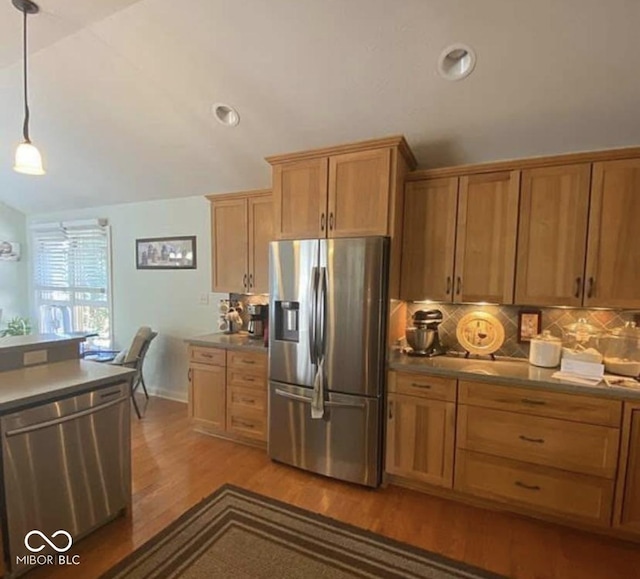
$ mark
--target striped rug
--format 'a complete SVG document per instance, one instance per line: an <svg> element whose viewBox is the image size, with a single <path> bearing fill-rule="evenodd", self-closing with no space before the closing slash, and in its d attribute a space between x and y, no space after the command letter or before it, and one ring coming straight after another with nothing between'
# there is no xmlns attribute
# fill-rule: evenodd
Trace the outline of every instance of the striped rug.
<svg viewBox="0 0 640 579"><path fill-rule="evenodd" d="M386 578L473 579L498 577L492 574L339 522L227 484L191 509L163 531L105 574L103 578L133 579L158 578L213 579L286 578L305 579Z"/></svg>

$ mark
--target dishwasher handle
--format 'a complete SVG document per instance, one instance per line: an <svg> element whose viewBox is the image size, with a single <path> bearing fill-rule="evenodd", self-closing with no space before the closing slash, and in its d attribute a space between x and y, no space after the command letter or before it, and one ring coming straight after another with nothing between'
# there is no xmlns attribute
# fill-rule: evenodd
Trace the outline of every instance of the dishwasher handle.
<svg viewBox="0 0 640 579"><path fill-rule="evenodd" d="M25 434L67 422L96 413L104 409L114 406L123 402L128 402L129 396L124 396L100 405L62 417L42 422L8 431L4 434L7 439L18 435Z"/></svg>

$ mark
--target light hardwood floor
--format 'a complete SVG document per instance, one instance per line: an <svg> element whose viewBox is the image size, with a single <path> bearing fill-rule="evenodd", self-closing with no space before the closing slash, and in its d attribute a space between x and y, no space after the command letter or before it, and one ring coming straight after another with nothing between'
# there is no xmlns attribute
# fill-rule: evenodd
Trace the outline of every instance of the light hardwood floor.
<svg viewBox="0 0 640 579"><path fill-rule="evenodd" d="M39 569L28 574L29 579L43 578L86 579L96 577L152 537L190 507L225 483L230 483L437 553L511 577L526 579L587 579L591 578L628 579L640 576L640 548L635 545L509 514L495 512L464 505L393 486L375 491L309 474L271 462L263 451L193 432L188 423L186 405L152 397L144 420L133 419L133 503L131 516L117 520L73 546L72 553L81 555L81 563L77 568Z"/></svg>

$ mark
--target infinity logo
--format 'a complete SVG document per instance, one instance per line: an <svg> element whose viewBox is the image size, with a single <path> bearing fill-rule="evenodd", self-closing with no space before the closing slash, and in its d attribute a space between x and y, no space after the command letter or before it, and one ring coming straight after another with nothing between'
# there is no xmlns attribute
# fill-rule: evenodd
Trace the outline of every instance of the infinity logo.
<svg viewBox="0 0 640 579"><path fill-rule="evenodd" d="M51 539L53 539L60 535L62 535L66 537L68 541L67 547L59 547L50 540L45 534L38 530L32 530L25 536L24 543L26 548L33 553L37 553L43 550L47 545L43 544L39 547L34 548L29 543L29 539L34 535L38 536L47 544L52 548L59 553L63 553L67 551L71 548L73 541L72 536L67 532L63 530L58 530L51 535Z"/></svg>

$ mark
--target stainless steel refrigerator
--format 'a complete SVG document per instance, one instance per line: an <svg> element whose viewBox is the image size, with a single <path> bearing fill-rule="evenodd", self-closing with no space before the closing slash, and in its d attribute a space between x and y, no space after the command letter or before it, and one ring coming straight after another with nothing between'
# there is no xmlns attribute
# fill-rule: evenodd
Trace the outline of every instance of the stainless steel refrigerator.
<svg viewBox="0 0 640 579"><path fill-rule="evenodd" d="M382 424L386 323L388 303L388 268L389 240L383 236L345 239L281 241L270 243L269 374L269 454L275 460L329 476L374 487L380 485L382 468Z"/></svg>

